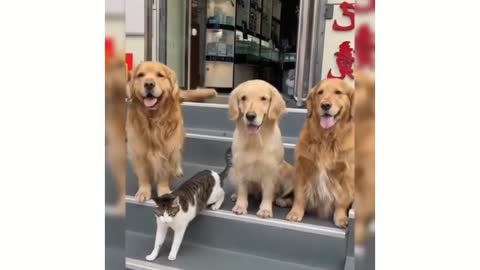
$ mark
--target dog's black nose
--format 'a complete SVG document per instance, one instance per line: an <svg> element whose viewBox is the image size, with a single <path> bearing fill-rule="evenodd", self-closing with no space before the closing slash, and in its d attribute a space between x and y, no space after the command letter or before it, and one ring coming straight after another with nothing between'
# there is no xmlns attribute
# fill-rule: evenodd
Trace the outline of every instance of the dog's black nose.
<svg viewBox="0 0 480 270"><path fill-rule="evenodd" d="M145 82L144 85L145 89L150 90L152 90L155 86L155 82Z"/></svg>
<svg viewBox="0 0 480 270"><path fill-rule="evenodd" d="M321 106L322 109L326 111L330 109L331 108L331 104L329 103L322 103Z"/></svg>
<svg viewBox="0 0 480 270"><path fill-rule="evenodd" d="M256 113L254 112L248 112L247 114L246 112L246 117L248 121L253 121L256 117Z"/></svg>

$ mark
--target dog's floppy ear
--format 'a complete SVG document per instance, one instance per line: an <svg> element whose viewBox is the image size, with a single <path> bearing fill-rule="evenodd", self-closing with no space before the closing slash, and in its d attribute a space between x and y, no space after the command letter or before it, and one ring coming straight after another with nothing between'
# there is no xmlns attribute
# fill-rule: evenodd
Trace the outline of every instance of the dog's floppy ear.
<svg viewBox="0 0 480 270"><path fill-rule="evenodd" d="M141 65L141 63L135 67L133 71L128 71L128 68L127 70L127 74L126 93L126 99L127 101L131 101L133 97L134 79L134 77L138 70Z"/></svg>
<svg viewBox="0 0 480 270"><path fill-rule="evenodd" d="M342 87L346 93L349 99L349 120L352 120L354 115L355 107L355 102L354 98L355 94L355 89L347 82L343 80L341 81Z"/></svg>
<svg viewBox="0 0 480 270"><path fill-rule="evenodd" d="M276 88L272 86L271 89L271 96L270 106L268 114L269 119L275 120L279 119L281 115L283 115L286 111L286 103L282 96Z"/></svg>
<svg viewBox="0 0 480 270"><path fill-rule="evenodd" d="M169 68L167 68L167 76L170 82L172 89L172 95L174 98L175 99L179 101L177 102L181 102L180 91L180 89L177 81L176 72Z"/></svg>
<svg viewBox="0 0 480 270"><path fill-rule="evenodd" d="M307 118L311 118L313 114L316 107L315 104L316 103L315 99L317 90L320 86L323 81L320 81L314 86L310 90L306 100L307 116Z"/></svg>
<svg viewBox="0 0 480 270"><path fill-rule="evenodd" d="M128 66L126 66L126 96L127 100L130 100L132 97L132 92L131 88L133 83L133 76L132 71L130 71L128 70Z"/></svg>
<svg viewBox="0 0 480 270"><path fill-rule="evenodd" d="M241 86L237 86L231 93L229 97L229 114L230 120L236 120L239 118L240 114L239 104L238 95L239 87Z"/></svg>

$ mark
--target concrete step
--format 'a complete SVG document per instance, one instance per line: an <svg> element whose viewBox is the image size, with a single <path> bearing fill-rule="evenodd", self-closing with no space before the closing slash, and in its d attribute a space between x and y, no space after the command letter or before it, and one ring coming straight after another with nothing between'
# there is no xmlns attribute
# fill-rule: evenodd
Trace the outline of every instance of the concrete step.
<svg viewBox="0 0 480 270"><path fill-rule="evenodd" d="M153 211L154 204L151 200L143 204L138 204L133 197L137 190L137 181L129 163L127 169L127 193L126 238L127 269L210 269L334 269L353 270L353 248L351 244L353 234L349 231L337 228L330 219L322 219L307 214L301 223L294 223L284 220L289 209L273 208L274 219L259 219L255 214L258 209L259 201L249 197L249 211L247 215L238 216L231 212L234 203L229 199L234 190L227 178L225 182L226 200L218 211L204 210L190 225L176 261L171 263L166 259L170 245L171 235L167 240L158 259L152 263L143 260L150 252L154 242L155 222ZM234 125L228 118L228 109L226 104L205 104L183 103L186 134L182 165L185 177L171 182L171 188L175 188L198 171L209 169L219 172L225 167L224 152L231 145ZM285 159L293 164L294 150L298 135L303 125L306 114L305 109L288 109L289 111L280 122L285 150Z"/></svg>
<svg viewBox="0 0 480 270"><path fill-rule="evenodd" d="M251 215L228 219L224 213L219 213L215 216L208 213L198 216L190 225L185 236L184 241L195 246L202 246L231 253L242 254L295 265L301 265L307 269L311 268L322 269L344 269L347 248L344 233L329 227L317 226L310 226L303 224L294 224L290 225L286 222L273 219L266 221ZM127 209L127 231L144 235L143 245L138 246L137 239L126 238L127 257L142 260L149 254L153 246L155 229L155 219L153 213L153 204L141 205L129 203ZM177 259L180 263L184 258L188 261L191 256L195 257L198 250L181 247ZM166 243L158 261L166 263L166 255L170 247L170 243ZM180 269L200 269L194 264L188 264L190 268L181 265ZM221 258L230 265L237 265L237 263ZM171 240L171 231L167 239ZM264 269L262 266L252 269ZM167 266L177 266L174 264L167 264ZM215 270L220 268L204 268Z"/></svg>
<svg viewBox="0 0 480 270"><path fill-rule="evenodd" d="M209 247L204 245L198 244L185 240L181 246L176 261L172 262L168 261L167 258L172 239L167 239L163 246L157 259L151 263L144 260L145 255L150 253L152 246L152 236L127 230L126 237L129 244L126 250L127 255L126 264L127 269L138 270L152 269L173 270L215 270L219 269L238 270L252 269L273 270L325 270L330 268L309 267L304 265L288 262L270 259L262 257L228 250Z"/></svg>
<svg viewBox="0 0 480 270"><path fill-rule="evenodd" d="M229 119L228 112L228 105L224 104L194 103L183 103L184 126L187 128L233 132L234 130L234 123ZM279 124L282 134L282 136L296 138L303 127L306 116L306 110L304 109L287 108L287 112L279 122Z"/></svg>
<svg viewBox="0 0 480 270"><path fill-rule="evenodd" d="M183 165L184 175L185 175L182 179L171 181L171 188L174 189L181 185L184 181L196 173L202 170L207 169L213 170L219 172L223 169L222 167L185 162ZM336 233L343 235L345 234L344 230L339 229L335 229L336 227L330 219L321 219L315 216L307 214L301 224L308 224L324 226L329 228L333 228ZM138 188L138 185L130 166L128 166L127 175L127 184L126 188L127 198L133 199L134 196ZM230 214L234 204L230 199L230 195L234 192L234 188L228 180L227 178L224 183L224 189L226 193L226 198L221 208ZM275 218L284 221L289 209L282 208L274 206L273 212ZM258 210L259 202L253 198L249 198L249 214L255 217L256 210ZM286 222L292 225L298 224L296 223ZM211 212L215 213L215 211L205 211L207 212ZM131 204L134 201L130 200ZM223 213L222 211L217 213Z"/></svg>
<svg viewBox="0 0 480 270"><path fill-rule="evenodd" d="M260 256L270 260L279 261L324 269L344 269L347 253L346 231L336 227L330 219L321 219L315 216L307 215L302 223L294 223L284 220L289 209L274 207L274 219L259 219L255 214L260 203L253 198L249 199L249 215L238 216L231 212L234 203L228 199L234 188L226 181L225 186L227 197L221 208L216 211L206 210L193 221L185 238L188 242L213 248L245 254L249 256ZM127 230L133 232L150 235L150 245L153 245L155 228L155 221L152 208L156 205L152 201L142 204L138 204L133 197L137 187L135 181L127 185ZM199 164L184 163L184 172L187 177L206 168L219 171L223 168ZM184 179L172 182L172 188L175 188L182 183ZM148 246L143 257L149 253L152 246ZM127 238L127 247L131 245Z"/></svg>
<svg viewBox="0 0 480 270"><path fill-rule="evenodd" d="M214 166L222 167L225 165L224 156L226 150L230 147L232 143L231 138L227 137L219 138L203 137L205 136L188 135L184 143L183 158L184 162L206 164ZM294 164L294 144L286 145L284 143L284 149L285 153L283 158L291 164Z"/></svg>

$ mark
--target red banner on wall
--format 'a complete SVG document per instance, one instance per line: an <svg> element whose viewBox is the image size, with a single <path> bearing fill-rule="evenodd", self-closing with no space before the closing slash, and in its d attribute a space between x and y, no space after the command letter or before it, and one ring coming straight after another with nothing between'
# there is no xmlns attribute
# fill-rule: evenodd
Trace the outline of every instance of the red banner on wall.
<svg viewBox="0 0 480 270"><path fill-rule="evenodd" d="M105 40L105 55L106 59L112 58L115 53L115 44L113 38L109 37L106 37Z"/></svg>
<svg viewBox="0 0 480 270"><path fill-rule="evenodd" d="M128 69L128 71L132 71L133 69L133 53L126 53L125 55L125 59Z"/></svg>

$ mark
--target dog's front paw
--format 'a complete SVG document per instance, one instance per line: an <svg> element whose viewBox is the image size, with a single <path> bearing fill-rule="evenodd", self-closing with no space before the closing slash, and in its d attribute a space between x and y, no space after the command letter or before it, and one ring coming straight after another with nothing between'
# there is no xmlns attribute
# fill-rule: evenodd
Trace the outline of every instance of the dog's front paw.
<svg viewBox="0 0 480 270"><path fill-rule="evenodd" d="M140 187L135 196L135 197L138 202L142 203L150 199L151 197L151 192L150 187Z"/></svg>
<svg viewBox="0 0 480 270"><path fill-rule="evenodd" d="M172 254L169 254L168 259L168 260L172 261L176 260L176 255Z"/></svg>
<svg viewBox="0 0 480 270"><path fill-rule="evenodd" d="M348 217L343 211L341 212L335 212L334 215L334 221L335 225L342 228L346 228L348 224Z"/></svg>
<svg viewBox="0 0 480 270"><path fill-rule="evenodd" d="M116 203L114 210L115 215L120 216L125 216L126 208L125 201L123 198Z"/></svg>
<svg viewBox="0 0 480 270"><path fill-rule="evenodd" d="M263 209L259 209L257 213L257 216L263 218L272 218L273 216L273 214L272 209L269 209L265 208Z"/></svg>
<svg viewBox="0 0 480 270"><path fill-rule="evenodd" d="M235 214L239 215L243 215L247 214L247 206L240 204L237 203L233 208L232 210Z"/></svg>
<svg viewBox="0 0 480 270"><path fill-rule="evenodd" d="M298 222L302 221L304 214L302 211L298 211L293 209L287 214L287 220L294 222Z"/></svg>
<svg viewBox="0 0 480 270"><path fill-rule="evenodd" d="M160 186L157 188L157 192L158 196L161 196L168 193L171 193L171 191L169 187L168 186L164 187L166 186Z"/></svg>

